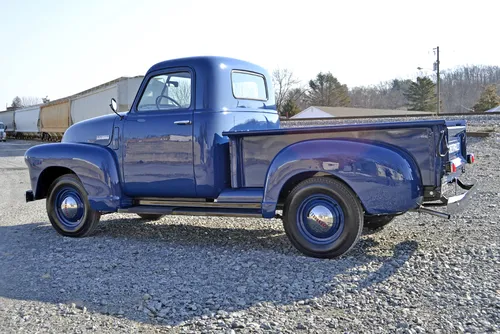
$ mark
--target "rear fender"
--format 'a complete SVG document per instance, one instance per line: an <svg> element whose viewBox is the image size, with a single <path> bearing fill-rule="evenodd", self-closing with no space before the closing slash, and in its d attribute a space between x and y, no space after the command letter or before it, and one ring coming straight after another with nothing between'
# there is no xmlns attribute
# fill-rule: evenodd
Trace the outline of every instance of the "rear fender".
<svg viewBox="0 0 500 334"><path fill-rule="evenodd" d="M410 154L402 149L385 143L348 139L318 139L299 142L286 147L278 153L271 163L266 176L262 209L264 218L273 218L281 192L287 182L299 174L315 172L329 174L343 181L356 193L367 214L373 215L382 214L393 214L405 212L419 206L423 199L423 190L421 174L418 165Z"/></svg>
<svg viewBox="0 0 500 334"><path fill-rule="evenodd" d="M41 187L49 187L51 183L40 182L40 176L51 168L64 168L69 170L78 176L88 194L89 202L93 210L102 211L116 211L119 207L122 196L119 176L116 158L112 150L105 147L91 144L69 143L56 143L35 146L29 149L25 154L25 161L29 169L31 184L34 195L47 193L47 189L41 189ZM41 199L38 195L35 199Z"/></svg>

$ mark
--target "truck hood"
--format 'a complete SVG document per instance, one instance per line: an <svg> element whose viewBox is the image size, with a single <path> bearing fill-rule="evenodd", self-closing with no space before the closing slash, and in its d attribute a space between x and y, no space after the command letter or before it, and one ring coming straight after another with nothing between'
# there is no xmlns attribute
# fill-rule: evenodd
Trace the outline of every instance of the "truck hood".
<svg viewBox="0 0 500 334"><path fill-rule="evenodd" d="M104 146L108 146L111 142L113 133L113 127L114 123L119 117L113 113L108 115L100 116L76 123L69 127L64 134L62 141L63 142L92 143Z"/></svg>

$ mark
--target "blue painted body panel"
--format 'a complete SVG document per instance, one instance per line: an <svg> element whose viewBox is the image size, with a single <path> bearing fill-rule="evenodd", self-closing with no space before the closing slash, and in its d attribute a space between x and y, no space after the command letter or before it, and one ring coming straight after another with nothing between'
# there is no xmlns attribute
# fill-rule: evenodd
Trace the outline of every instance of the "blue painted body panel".
<svg viewBox="0 0 500 334"><path fill-rule="evenodd" d="M90 143L104 146L108 146L112 139L112 131L114 123L120 118L114 114L106 115L93 118L76 123L66 130L62 139L63 143L77 142L80 143Z"/></svg>
<svg viewBox="0 0 500 334"><path fill-rule="evenodd" d="M25 161L29 168L30 177L32 189L36 195L39 191L38 187L39 185L38 181L40 176L43 171L50 167L62 167L67 168L74 172L79 178L88 194L88 198L91 206L94 210L111 212L116 210L126 199L122 195L116 157L111 149L94 144L66 143L57 143L53 144L45 144L32 147L25 154Z"/></svg>
<svg viewBox="0 0 500 334"><path fill-rule="evenodd" d="M264 196L262 206L264 218L270 218L274 216L280 193L287 181L296 175L301 173L322 172L336 177L344 181L358 196L367 214L394 214L408 211L419 206L423 199L423 191L421 175L417 164L411 156L382 143L372 143L349 139L317 139L303 141L292 144L280 151L273 159L268 169L265 177Z"/></svg>
<svg viewBox="0 0 500 334"><path fill-rule="evenodd" d="M192 121L192 111L166 111L146 114L129 113L123 120L122 132L123 136L122 147L123 190L128 196L165 197L173 196L182 197L196 197L196 187L194 178L193 161L192 125L173 125L173 121L184 120Z"/></svg>

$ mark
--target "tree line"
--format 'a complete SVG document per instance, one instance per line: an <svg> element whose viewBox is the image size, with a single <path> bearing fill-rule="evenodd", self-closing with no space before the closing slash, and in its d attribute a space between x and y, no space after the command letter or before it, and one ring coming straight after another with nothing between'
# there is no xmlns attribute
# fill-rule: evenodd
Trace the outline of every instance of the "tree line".
<svg viewBox="0 0 500 334"><path fill-rule="evenodd" d="M275 91L277 109L282 116L290 117L310 106L352 107L378 109L395 109L436 112L437 108L436 75L430 76L419 75L415 80L398 78L380 83L376 85L349 88L330 73L319 73L304 86L293 74L291 70L277 68L272 74ZM440 79L440 109L442 113L479 112L485 111L500 105L500 66L464 66L441 72Z"/></svg>
<svg viewBox="0 0 500 334"><path fill-rule="evenodd" d="M44 103L47 103L51 100L47 97L42 98L33 96L21 96L23 97L16 96L12 101L10 107L14 109L18 109L32 106Z"/></svg>
<svg viewBox="0 0 500 334"><path fill-rule="evenodd" d="M436 75L430 76L419 75L415 80L397 78L374 85L349 88L343 84L331 73L320 72L305 85L301 85L299 80L290 69L278 69L273 70L272 77L276 100L276 107L281 116L290 117L311 106L352 107L376 109L397 109L434 112L437 110ZM440 76L440 109L442 113L479 112L485 111L500 105L500 66L463 66L453 69L443 71ZM15 96L10 107L20 108L49 102L48 96L44 98L32 97L23 97Z"/></svg>

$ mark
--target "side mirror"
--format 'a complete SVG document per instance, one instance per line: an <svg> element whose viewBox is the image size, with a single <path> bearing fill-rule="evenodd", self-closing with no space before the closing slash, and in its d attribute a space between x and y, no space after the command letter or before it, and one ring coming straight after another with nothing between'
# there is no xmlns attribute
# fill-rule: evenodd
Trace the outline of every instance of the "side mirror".
<svg viewBox="0 0 500 334"><path fill-rule="evenodd" d="M123 119L123 116L118 113L117 110L117 103L114 97L113 99L112 97L111 102L109 105L111 109L116 115L120 117L120 120Z"/></svg>
<svg viewBox="0 0 500 334"><path fill-rule="evenodd" d="M113 112L116 113L117 113L117 103L114 97L113 99L112 97L111 101L110 105L109 105Z"/></svg>

